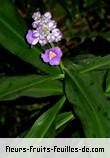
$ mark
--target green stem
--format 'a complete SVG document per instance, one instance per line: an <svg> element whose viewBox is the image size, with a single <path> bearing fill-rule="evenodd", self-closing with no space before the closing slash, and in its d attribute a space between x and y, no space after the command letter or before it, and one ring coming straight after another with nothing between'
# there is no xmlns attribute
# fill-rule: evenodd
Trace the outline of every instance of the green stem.
<svg viewBox="0 0 110 158"><path fill-rule="evenodd" d="M54 43L52 42L50 42L50 46L53 47L54 47Z"/></svg>
<svg viewBox="0 0 110 158"><path fill-rule="evenodd" d="M60 64L60 68L62 73L64 74L64 70L65 68L61 60Z"/></svg>

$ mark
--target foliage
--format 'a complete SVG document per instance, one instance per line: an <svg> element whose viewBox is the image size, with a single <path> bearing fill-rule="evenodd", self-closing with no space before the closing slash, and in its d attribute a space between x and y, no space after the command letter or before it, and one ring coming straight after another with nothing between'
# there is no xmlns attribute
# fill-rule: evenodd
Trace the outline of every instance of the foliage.
<svg viewBox="0 0 110 158"><path fill-rule="evenodd" d="M0 7L0 43L1 47L0 70L0 119L1 137L65 137L65 132L68 131L66 137L88 137L97 138L110 137L110 69L110 57L109 53L110 49L109 43L110 39L109 23L110 17L110 9L108 6L108 2L104 0L94 1L96 0L81 0L77 1L69 0L68 1L64 0L38 0L36 3L36 0L2 0ZM35 10L39 10L43 13L47 11L51 11L63 34L63 38L59 45L63 52L62 62L64 66L51 66L41 61L40 54L50 46L41 47L40 45L30 48L25 39L25 34L31 23L31 15ZM13 124L10 128L9 124Z"/></svg>

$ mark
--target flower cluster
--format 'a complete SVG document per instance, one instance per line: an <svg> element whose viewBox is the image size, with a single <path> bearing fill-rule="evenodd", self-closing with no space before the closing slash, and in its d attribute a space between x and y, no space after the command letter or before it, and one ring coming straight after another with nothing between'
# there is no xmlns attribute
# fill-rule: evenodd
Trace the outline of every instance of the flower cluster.
<svg viewBox="0 0 110 158"><path fill-rule="evenodd" d="M27 42L31 45L36 45L38 42L42 46L46 45L47 43L56 42L60 41L62 37L62 34L60 30L58 29L55 21L51 19L52 17L51 13L49 12L47 12L43 15L42 16L40 12L35 12L32 16L32 17L34 20L34 22L32 24L33 30L29 29L26 35Z"/></svg>

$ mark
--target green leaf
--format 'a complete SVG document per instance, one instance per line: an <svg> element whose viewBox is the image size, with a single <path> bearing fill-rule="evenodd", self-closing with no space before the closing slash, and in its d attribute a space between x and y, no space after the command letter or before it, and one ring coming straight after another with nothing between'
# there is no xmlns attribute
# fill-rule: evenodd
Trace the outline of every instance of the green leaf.
<svg viewBox="0 0 110 158"><path fill-rule="evenodd" d="M102 90L97 82L95 82L95 77L89 74L80 74L76 68L74 71L74 67L71 62L71 66L66 69L66 76L65 87L66 93L68 100L72 103L73 107L74 110L77 116L80 120L82 124L84 132L86 137L110 137L110 108L109 103L104 95L103 91Z"/></svg>
<svg viewBox="0 0 110 158"><path fill-rule="evenodd" d="M34 137L39 138L43 138L48 134L46 133L50 130L49 129L52 125L55 119L57 114L58 114L62 107L66 99L65 97L62 97L57 103L48 110L41 115L35 122L29 131L26 135L25 137L32 138L36 138Z"/></svg>
<svg viewBox="0 0 110 158"><path fill-rule="evenodd" d="M106 97L110 98L110 70L108 70L106 77L106 86L105 93ZM110 101L110 100L109 99L109 101Z"/></svg>
<svg viewBox="0 0 110 158"><path fill-rule="evenodd" d="M11 2L11 0L4 0L6 1L1 1L0 8L0 43L3 47L7 49L13 54L19 57L23 60L31 64L36 67L42 71L46 72L44 73L56 74L60 73L60 69L57 67L52 67L47 64L43 63L43 62L40 57L40 55L43 51L42 49L37 46L32 48L29 48L29 46L26 42L25 40L25 36L27 28L24 21L17 12L14 5Z"/></svg>
<svg viewBox="0 0 110 158"><path fill-rule="evenodd" d="M45 138L55 138L56 136L55 124L55 120L49 128L45 136Z"/></svg>
<svg viewBox="0 0 110 158"><path fill-rule="evenodd" d="M56 121L56 130L60 128L61 127L74 119L74 116L72 112L66 112L59 114L56 118L55 123Z"/></svg>
<svg viewBox="0 0 110 158"><path fill-rule="evenodd" d="M22 76L6 77L0 78L0 84L1 82L0 91L0 100L10 100L15 99L21 96L25 96L36 97L36 98L40 97L44 97L52 95L62 95L63 91L62 83L59 81L57 81L55 80L62 77L62 75L47 76L33 75L28 75L26 76Z"/></svg>
<svg viewBox="0 0 110 158"><path fill-rule="evenodd" d="M106 82L106 91L107 95L110 95L109 92L110 94L110 72L109 70L107 75Z"/></svg>
<svg viewBox="0 0 110 158"><path fill-rule="evenodd" d="M82 73L88 72L94 70L101 68L105 66L106 66L110 65L110 55L106 55L106 56L94 59L94 61L93 59L91 63L90 61L90 63L85 65L80 71Z"/></svg>
<svg viewBox="0 0 110 158"><path fill-rule="evenodd" d="M109 41L110 43L110 31L103 31L105 32L100 32L99 35L103 37L101 38L103 38Z"/></svg>

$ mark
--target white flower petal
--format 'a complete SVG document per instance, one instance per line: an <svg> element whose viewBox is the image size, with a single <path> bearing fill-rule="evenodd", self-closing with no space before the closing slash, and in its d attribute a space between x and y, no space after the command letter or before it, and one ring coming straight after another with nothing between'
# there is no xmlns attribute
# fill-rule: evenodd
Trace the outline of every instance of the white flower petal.
<svg viewBox="0 0 110 158"><path fill-rule="evenodd" d="M35 20L37 20L41 18L41 13L39 12L35 12L34 14L33 12L32 18Z"/></svg>
<svg viewBox="0 0 110 158"><path fill-rule="evenodd" d="M44 15L45 18L51 19L52 17L51 13L50 12L46 12Z"/></svg>
<svg viewBox="0 0 110 158"><path fill-rule="evenodd" d="M36 45L38 43L39 39L37 38L35 38L32 43L32 45Z"/></svg>

